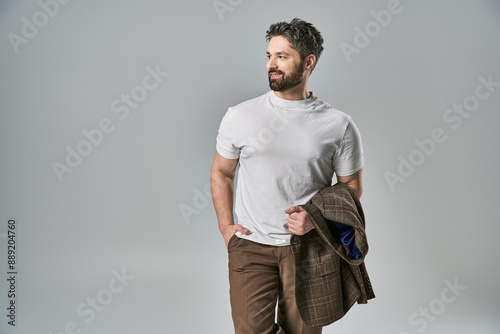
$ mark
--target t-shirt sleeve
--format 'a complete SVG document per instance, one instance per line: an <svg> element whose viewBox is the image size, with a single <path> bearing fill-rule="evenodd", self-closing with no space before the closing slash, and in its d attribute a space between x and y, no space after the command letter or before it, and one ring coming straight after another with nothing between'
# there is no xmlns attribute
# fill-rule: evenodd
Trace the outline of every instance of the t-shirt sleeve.
<svg viewBox="0 0 500 334"><path fill-rule="evenodd" d="M364 165L362 142L360 133L357 127L351 119L348 124L344 134L343 139L339 148L339 152L333 163L334 171L339 176L346 176L354 174L361 169Z"/></svg>
<svg viewBox="0 0 500 334"><path fill-rule="evenodd" d="M234 145L234 139L235 141L234 132L234 128L232 124L232 110L230 107L221 121L216 140L216 149L219 154L225 158L230 159L237 159L239 156L240 149Z"/></svg>

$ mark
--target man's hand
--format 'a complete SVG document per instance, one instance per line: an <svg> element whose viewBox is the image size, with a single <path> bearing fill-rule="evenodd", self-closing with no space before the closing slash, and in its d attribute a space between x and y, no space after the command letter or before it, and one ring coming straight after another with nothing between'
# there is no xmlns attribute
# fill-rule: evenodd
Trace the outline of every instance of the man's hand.
<svg viewBox="0 0 500 334"><path fill-rule="evenodd" d="M226 245L226 249L228 247L228 243L231 238L236 232L240 232L244 234L250 234L250 230L244 227L240 224L233 224L235 225L231 225L227 226L222 234Z"/></svg>
<svg viewBox="0 0 500 334"><path fill-rule="evenodd" d="M287 220L288 224L289 231L293 234L298 235L303 235L315 228L306 210L299 206L292 206L284 211L289 215Z"/></svg>

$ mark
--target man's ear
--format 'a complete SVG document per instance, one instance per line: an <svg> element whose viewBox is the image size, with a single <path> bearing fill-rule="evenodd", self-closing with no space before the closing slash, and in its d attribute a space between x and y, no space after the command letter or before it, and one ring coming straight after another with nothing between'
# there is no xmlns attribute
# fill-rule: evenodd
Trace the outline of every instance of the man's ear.
<svg viewBox="0 0 500 334"><path fill-rule="evenodd" d="M314 67L314 66L316 63L316 58L314 54L309 54L309 55L305 57L304 66L305 67L304 69L308 70L311 72Z"/></svg>

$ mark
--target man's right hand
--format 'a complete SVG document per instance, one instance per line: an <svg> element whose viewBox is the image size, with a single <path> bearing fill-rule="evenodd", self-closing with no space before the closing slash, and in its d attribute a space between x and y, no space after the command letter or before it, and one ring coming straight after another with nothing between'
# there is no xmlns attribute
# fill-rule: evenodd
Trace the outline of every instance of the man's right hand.
<svg viewBox="0 0 500 334"><path fill-rule="evenodd" d="M223 237L225 242L226 248L228 247L228 243L231 238L236 232L240 232L244 234L250 234L250 230L249 230L241 225L242 224L233 224L235 225L230 225L226 227L225 231L223 233Z"/></svg>

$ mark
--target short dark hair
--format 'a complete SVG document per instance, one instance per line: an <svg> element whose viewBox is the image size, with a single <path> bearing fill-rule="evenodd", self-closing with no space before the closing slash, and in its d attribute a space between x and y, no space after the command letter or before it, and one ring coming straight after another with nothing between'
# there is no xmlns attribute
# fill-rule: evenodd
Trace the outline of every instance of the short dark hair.
<svg viewBox="0 0 500 334"><path fill-rule="evenodd" d="M273 36L282 36L286 38L292 46L292 48L299 52L302 60L307 56L311 54L314 54L316 58L315 66L323 50L323 39L321 34L312 24L298 18L294 18L290 23L284 21L272 24L266 32L266 41L269 42Z"/></svg>

